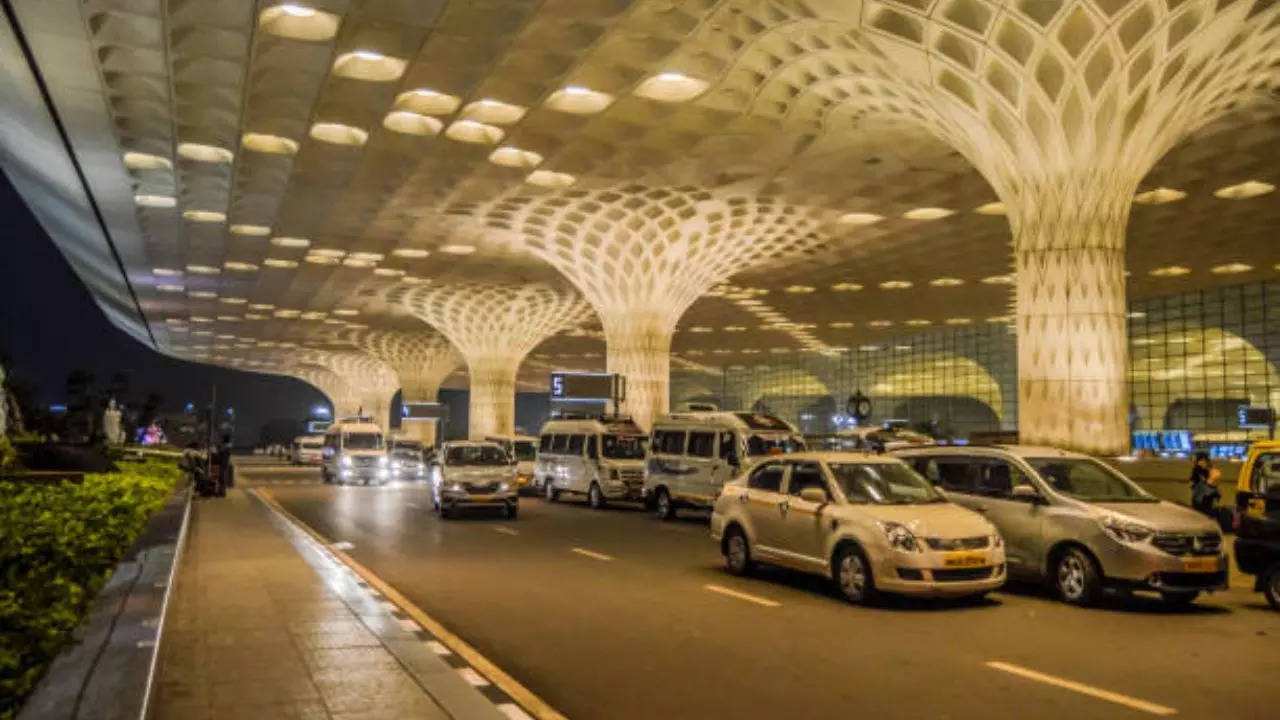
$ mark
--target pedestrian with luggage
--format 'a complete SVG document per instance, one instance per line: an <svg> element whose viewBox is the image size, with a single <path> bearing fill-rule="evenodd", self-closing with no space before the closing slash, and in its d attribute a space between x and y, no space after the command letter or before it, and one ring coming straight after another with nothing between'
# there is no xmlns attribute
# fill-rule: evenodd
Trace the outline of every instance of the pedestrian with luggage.
<svg viewBox="0 0 1280 720"><path fill-rule="evenodd" d="M1218 488L1221 477L1221 471L1214 467L1207 452L1201 451L1196 453L1190 479L1191 493L1191 503L1194 508L1204 514L1217 520L1217 513L1216 506L1220 499L1221 495Z"/></svg>

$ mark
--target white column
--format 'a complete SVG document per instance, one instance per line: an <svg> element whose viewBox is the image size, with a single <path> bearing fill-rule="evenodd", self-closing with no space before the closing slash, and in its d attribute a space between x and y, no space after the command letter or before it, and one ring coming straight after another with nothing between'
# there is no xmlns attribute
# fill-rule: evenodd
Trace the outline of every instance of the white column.
<svg viewBox="0 0 1280 720"><path fill-rule="evenodd" d="M510 435L514 433L516 379L520 358L487 355L469 359L470 390L468 438L479 441L490 435Z"/></svg>
<svg viewBox="0 0 1280 720"><path fill-rule="evenodd" d="M604 317L603 322L606 342L608 372L624 375L626 382L626 398L620 411L631 416L642 429L649 429L656 417L669 410L670 351L674 327L671 322L660 314L635 313Z"/></svg>

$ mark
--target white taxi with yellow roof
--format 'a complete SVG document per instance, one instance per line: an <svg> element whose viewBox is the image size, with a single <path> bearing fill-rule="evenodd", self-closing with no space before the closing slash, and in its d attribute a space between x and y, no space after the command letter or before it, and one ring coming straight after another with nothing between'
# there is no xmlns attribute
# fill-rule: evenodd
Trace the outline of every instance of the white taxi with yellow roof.
<svg viewBox="0 0 1280 720"><path fill-rule="evenodd" d="M847 600L858 603L871 601L880 593L932 596L980 596L1004 583L1006 576L1004 542L995 527L978 513L947 501L930 483L901 461L889 456L839 452L807 452L762 461L726 487L714 505L710 534L720 543L727 570L736 574L748 574L756 563L774 564L831 577Z"/></svg>

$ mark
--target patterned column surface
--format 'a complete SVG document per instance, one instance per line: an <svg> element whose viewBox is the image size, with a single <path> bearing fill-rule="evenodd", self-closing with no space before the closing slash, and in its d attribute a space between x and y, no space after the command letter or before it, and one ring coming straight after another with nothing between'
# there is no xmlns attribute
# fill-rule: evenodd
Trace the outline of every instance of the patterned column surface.
<svg viewBox="0 0 1280 720"><path fill-rule="evenodd" d="M426 327L419 331L384 330L362 328L345 331L343 338L365 352L387 363L397 375L403 401L435 402L440 384L464 362L449 340Z"/></svg>
<svg viewBox="0 0 1280 720"><path fill-rule="evenodd" d="M516 376L519 368L519 359L513 360L509 357L484 355L469 360L470 376L470 392L468 437L473 440L481 440L488 436L504 436L514 434Z"/></svg>

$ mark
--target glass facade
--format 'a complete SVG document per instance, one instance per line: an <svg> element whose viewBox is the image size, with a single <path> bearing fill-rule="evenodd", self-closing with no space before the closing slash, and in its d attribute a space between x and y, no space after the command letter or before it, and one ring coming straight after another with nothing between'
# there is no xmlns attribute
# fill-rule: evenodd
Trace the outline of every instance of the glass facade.
<svg viewBox="0 0 1280 720"><path fill-rule="evenodd" d="M866 423L878 424L894 419L941 436L960 437L1017 430L1017 367L1015 330L1007 324L992 324L889 336L882 340L843 350L773 353L752 364L731 365L697 373L673 364L672 408L691 401L711 401L722 407L768 410L796 424L805 434L824 435L851 424L852 399L860 394L870 399L871 414ZM1131 422L1134 431L1188 430L1200 442L1230 442L1266 432L1241 430L1238 417L1240 406L1280 406L1280 280L1131 302L1129 318Z"/></svg>

